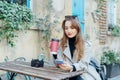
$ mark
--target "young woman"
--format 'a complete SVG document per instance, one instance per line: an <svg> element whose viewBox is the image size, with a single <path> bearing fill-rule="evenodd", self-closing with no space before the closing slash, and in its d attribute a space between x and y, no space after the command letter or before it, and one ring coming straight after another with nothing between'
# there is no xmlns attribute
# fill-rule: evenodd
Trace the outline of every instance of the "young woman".
<svg viewBox="0 0 120 80"><path fill-rule="evenodd" d="M81 29L77 18L76 16L65 16L65 19L62 24L63 34L63 36L60 42L60 47L58 51L58 56L57 54L58 59L62 60L65 62L62 64L58 65L58 67L66 71L74 71L85 70L85 73L84 73L79 76L74 77L69 79L70 80L101 80L100 76L99 75L96 71L94 67L90 65L89 66L90 59L92 56L91 45L88 41L84 41L81 33Z"/></svg>

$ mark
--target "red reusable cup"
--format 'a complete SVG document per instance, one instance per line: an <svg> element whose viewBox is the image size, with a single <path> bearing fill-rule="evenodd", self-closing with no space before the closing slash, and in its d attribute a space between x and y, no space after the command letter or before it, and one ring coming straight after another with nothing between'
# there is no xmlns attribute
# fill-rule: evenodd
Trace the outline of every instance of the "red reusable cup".
<svg viewBox="0 0 120 80"><path fill-rule="evenodd" d="M50 48L51 55L52 53L55 59L57 58L58 47L59 45L59 40L57 39L51 39Z"/></svg>

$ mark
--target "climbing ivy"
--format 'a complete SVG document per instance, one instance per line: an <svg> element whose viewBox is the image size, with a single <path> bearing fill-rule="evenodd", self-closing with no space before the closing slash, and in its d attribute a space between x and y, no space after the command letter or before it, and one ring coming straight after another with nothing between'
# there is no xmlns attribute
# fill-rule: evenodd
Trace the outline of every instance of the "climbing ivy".
<svg viewBox="0 0 120 80"><path fill-rule="evenodd" d="M0 19L2 22L0 29L0 40L6 39L9 45L13 47L14 45L15 47L15 43L14 38L18 36L16 32L16 31L20 30L24 31L28 29L29 27L30 29L31 22L32 24L34 20L33 15L30 9L25 6L23 6L13 3L8 3L5 1L0 1Z"/></svg>

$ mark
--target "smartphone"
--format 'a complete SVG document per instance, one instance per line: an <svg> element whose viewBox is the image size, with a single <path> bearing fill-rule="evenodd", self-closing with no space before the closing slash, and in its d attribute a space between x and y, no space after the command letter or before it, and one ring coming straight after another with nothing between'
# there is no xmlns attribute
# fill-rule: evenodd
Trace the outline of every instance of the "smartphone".
<svg viewBox="0 0 120 80"><path fill-rule="evenodd" d="M63 64L64 62L61 60L57 59L56 58L55 63L59 65L59 64Z"/></svg>

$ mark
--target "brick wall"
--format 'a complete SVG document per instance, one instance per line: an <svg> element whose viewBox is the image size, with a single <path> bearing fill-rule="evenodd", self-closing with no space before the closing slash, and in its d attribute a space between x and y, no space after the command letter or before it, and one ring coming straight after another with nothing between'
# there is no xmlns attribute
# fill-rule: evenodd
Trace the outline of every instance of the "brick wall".
<svg viewBox="0 0 120 80"><path fill-rule="evenodd" d="M101 4L103 5L99 7L99 8L101 12L101 14L99 18L99 28L100 32L99 41L100 44L105 44L107 40L107 28L108 30L107 25L107 0L104 0Z"/></svg>

